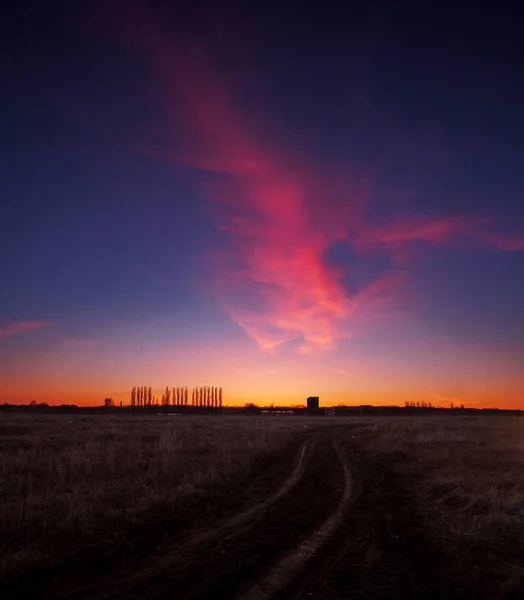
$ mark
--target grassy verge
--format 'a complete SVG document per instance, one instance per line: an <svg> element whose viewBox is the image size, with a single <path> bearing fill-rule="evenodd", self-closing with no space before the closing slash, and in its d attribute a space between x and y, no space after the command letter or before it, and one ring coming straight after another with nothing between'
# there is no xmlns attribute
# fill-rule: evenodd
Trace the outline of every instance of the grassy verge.
<svg viewBox="0 0 524 600"><path fill-rule="evenodd" d="M200 495L209 494L215 485L228 479L247 477L257 461L283 447L304 424L302 420L272 419L190 418L130 418L18 417L10 416L0 421L0 574L0 578L9 578L38 568L59 564L63 558L77 552L87 554L92 550L132 545L135 534L142 528L153 527L174 512L183 512Z"/></svg>
<svg viewBox="0 0 524 600"><path fill-rule="evenodd" d="M475 589L480 597L501 598L518 596L524 588L524 420L499 417L493 418L432 418L361 419L360 432L365 439L368 449L391 459L391 463L412 478L411 484L415 505L420 508L429 534L436 545L448 555L457 569L457 597Z"/></svg>

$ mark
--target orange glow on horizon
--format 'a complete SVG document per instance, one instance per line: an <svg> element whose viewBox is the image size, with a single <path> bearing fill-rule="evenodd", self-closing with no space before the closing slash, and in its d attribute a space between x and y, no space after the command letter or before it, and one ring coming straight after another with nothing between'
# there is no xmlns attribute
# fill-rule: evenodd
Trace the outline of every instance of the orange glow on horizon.
<svg viewBox="0 0 524 600"><path fill-rule="evenodd" d="M213 381L224 388L224 405L300 405L310 395L319 395L322 407L343 404L404 405L405 401L422 400L446 407L452 401L470 407L524 408L524 385L519 342L493 342L493 347L477 346L470 331L438 339L437 329L414 304L410 267L421 262L422 248L477 247L504 252L524 250L524 239L490 232L484 220L461 214L432 216L403 212L399 202L392 210L376 211L382 174L373 164L366 169L341 156L328 165L311 157L305 144L290 141L287 135L237 99L241 83L200 49L171 38L141 3L110 2L110 34L139 54L162 90L154 100L162 131L169 135L166 144L148 143L145 123L131 123L145 138L123 142L116 133L96 130L96 134L114 146L163 161L165 171L184 164L184 174L202 194L212 224L196 231L212 232L203 249L214 248L200 260L210 274L203 287L213 321L211 328L198 314L189 333L156 313L139 308L130 325L113 307L81 314L85 307L71 306L72 316L61 324L18 315L0 326L2 348L0 402L101 405L107 396L127 406L133 384L151 384L159 398L165 385L198 385ZM86 338L66 339L67 328L83 330ZM453 306L467 312L468 289ZM174 314L180 305L167 296L165 311ZM190 287L182 270L178 284ZM178 205L165 213L178 218ZM193 299L188 292L181 315ZM20 339L38 339L38 343L24 345ZM166 183L168 201L173 191ZM180 275L174 268L167 277Z"/></svg>

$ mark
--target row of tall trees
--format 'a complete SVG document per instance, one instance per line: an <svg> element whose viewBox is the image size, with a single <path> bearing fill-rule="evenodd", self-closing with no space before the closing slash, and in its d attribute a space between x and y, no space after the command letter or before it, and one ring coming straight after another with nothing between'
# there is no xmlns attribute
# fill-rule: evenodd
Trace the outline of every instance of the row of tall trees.
<svg viewBox="0 0 524 600"><path fill-rule="evenodd" d="M191 394L191 403L189 403L189 391L187 386L170 388L168 385L162 395L160 403L157 397L153 395L151 386L134 386L131 391L130 403L132 407L153 406L159 405L166 406L189 406L203 408L221 408L223 403L223 391L222 387L214 386L209 386L193 387Z"/></svg>
<svg viewBox="0 0 524 600"><path fill-rule="evenodd" d="M405 401L405 405L406 407L429 408L434 408L434 407L430 402L424 401ZM452 402L450 404L450 408L453 409L457 408L464 409L464 404L456 405ZM436 407L439 408L443 408L441 407Z"/></svg>
<svg viewBox="0 0 524 600"><path fill-rule="evenodd" d="M406 407L427 408L433 408L433 407L432 403L427 401L422 400L419 400L415 401L405 401L405 405Z"/></svg>
<svg viewBox="0 0 524 600"><path fill-rule="evenodd" d="M161 404L164 406L174 405L177 406L188 406L188 390L187 386L181 387L173 387L172 390L167 385L164 392L162 395Z"/></svg>
<svg viewBox="0 0 524 600"><path fill-rule="evenodd" d="M204 407L221 408L223 401L223 392L222 387L208 386L198 387L193 388L192 393L191 405L195 407Z"/></svg>
<svg viewBox="0 0 524 600"><path fill-rule="evenodd" d="M131 391L131 395L130 402L132 407L150 406L156 404L156 397L152 393L152 386L134 386Z"/></svg>

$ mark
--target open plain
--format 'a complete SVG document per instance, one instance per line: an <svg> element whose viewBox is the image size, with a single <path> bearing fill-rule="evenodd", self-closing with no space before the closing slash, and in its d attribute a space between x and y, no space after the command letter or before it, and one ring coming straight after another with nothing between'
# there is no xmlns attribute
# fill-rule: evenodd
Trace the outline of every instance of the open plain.
<svg viewBox="0 0 524 600"><path fill-rule="evenodd" d="M224 598L252 600L303 598L520 598L524 582L524 422L519 419L450 417L316 418L298 417L34 416L5 415L0 419L0 594L2 598L111 599Z"/></svg>

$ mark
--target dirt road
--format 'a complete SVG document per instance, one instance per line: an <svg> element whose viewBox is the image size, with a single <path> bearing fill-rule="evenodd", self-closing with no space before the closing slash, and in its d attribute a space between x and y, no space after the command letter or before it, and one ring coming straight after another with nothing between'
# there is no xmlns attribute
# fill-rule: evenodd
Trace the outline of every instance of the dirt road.
<svg viewBox="0 0 524 600"><path fill-rule="evenodd" d="M305 598L337 599L438 598L450 597L439 576L441 558L429 547L406 488L392 470L395 457L372 457L358 448L349 426L304 432L280 459L268 465L237 490L235 499L218 495L190 515L175 535L169 535L143 559L137 560L79 589L72 586L55 588L51 597L72 600L148 599L163 600L174 598L191 600L213 598L240 600L277 600Z"/></svg>

